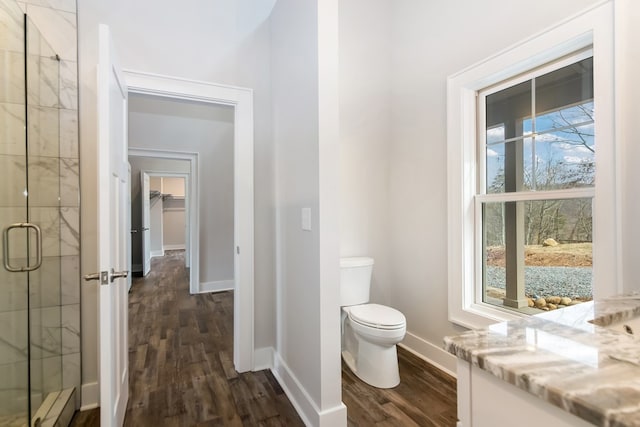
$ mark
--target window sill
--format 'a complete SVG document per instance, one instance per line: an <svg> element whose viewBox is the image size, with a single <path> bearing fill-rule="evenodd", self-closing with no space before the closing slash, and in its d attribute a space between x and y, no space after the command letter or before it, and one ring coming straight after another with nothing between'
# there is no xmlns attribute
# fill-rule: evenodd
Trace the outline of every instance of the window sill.
<svg viewBox="0 0 640 427"><path fill-rule="evenodd" d="M520 319L529 317L530 313L519 312L515 310L502 308L486 303L472 303L468 307L457 310L450 310L449 320L454 323L460 326L471 329L477 329L489 326L496 323Z"/></svg>

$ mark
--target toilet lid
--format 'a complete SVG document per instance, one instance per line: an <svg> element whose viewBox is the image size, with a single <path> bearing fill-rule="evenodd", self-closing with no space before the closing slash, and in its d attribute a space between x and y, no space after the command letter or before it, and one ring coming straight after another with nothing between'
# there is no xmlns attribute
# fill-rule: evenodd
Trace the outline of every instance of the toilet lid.
<svg viewBox="0 0 640 427"><path fill-rule="evenodd" d="M399 311L390 307L377 304L363 304L349 307L349 315L350 319L364 325L380 329L396 329L404 326L406 322L405 316Z"/></svg>

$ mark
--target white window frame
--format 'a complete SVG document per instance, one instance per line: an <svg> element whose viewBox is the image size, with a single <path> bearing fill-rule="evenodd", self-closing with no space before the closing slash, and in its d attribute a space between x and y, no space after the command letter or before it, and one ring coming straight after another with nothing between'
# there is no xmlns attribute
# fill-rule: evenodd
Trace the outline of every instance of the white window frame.
<svg viewBox="0 0 640 427"><path fill-rule="evenodd" d="M479 91L585 49L592 48L594 60L594 101L596 112L595 138L596 144L596 182L593 209L593 290L594 298L617 294L621 292L617 259L619 239L617 227L619 212L616 208L616 156L614 126L614 70L613 5L611 0L595 6L500 53L449 77L448 82L448 231L448 258L449 320L463 326L473 328L483 327L498 321L512 320L526 316L515 311L482 302L482 292L476 291L483 286L477 277L478 263L482 263L482 252L477 250L482 231L475 228L479 208L475 196L480 193L478 170L485 153L478 153L478 106L477 97Z"/></svg>

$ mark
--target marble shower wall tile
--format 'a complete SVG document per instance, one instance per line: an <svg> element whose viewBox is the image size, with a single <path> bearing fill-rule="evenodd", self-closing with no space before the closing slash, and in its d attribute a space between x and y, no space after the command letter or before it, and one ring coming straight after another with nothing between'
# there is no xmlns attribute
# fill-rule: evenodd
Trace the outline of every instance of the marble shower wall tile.
<svg viewBox="0 0 640 427"><path fill-rule="evenodd" d="M27 4L27 13L39 30L50 45L54 52L58 54L62 60L77 61L77 31L76 14L72 13L31 4Z"/></svg>
<svg viewBox="0 0 640 427"><path fill-rule="evenodd" d="M48 107L29 107L28 112L28 134L29 154L33 156L48 157L59 157L59 109Z"/></svg>
<svg viewBox="0 0 640 427"><path fill-rule="evenodd" d="M59 10L67 12L76 13L76 0L25 0L25 3Z"/></svg>
<svg viewBox="0 0 640 427"><path fill-rule="evenodd" d="M26 183L26 160L24 156L16 156L0 155L0 171L2 171L2 185L0 185L0 206L5 207L20 207L26 205L25 195Z"/></svg>
<svg viewBox="0 0 640 427"><path fill-rule="evenodd" d="M38 270L31 272L29 277L30 305L31 308L39 308L59 306L61 302L60 269L60 257L44 257L42 265Z"/></svg>
<svg viewBox="0 0 640 427"><path fill-rule="evenodd" d="M80 308L79 304L74 304L72 305L66 305L61 307L62 344L62 355L71 354L80 352Z"/></svg>
<svg viewBox="0 0 640 427"><path fill-rule="evenodd" d="M56 52L42 35L39 29L39 26L34 23L32 17L28 15L26 25L26 45L27 54L36 57L44 57L51 58L56 56Z"/></svg>
<svg viewBox="0 0 640 427"><path fill-rule="evenodd" d="M51 392L60 391L62 387L62 356L57 356L53 357L45 358L42 360L43 380L42 382L43 386L43 394L46 395Z"/></svg>
<svg viewBox="0 0 640 427"><path fill-rule="evenodd" d="M23 53L3 50L0 50L0 69L4 71L0 75L0 102L19 104L24 104L24 89L25 91Z"/></svg>
<svg viewBox="0 0 640 427"><path fill-rule="evenodd" d="M24 33L23 27L24 23L23 18L23 12L18 5L12 2L0 2L0 50L8 50L16 52L24 52L23 31Z"/></svg>
<svg viewBox="0 0 640 427"><path fill-rule="evenodd" d="M60 65L59 86L60 90L59 94L60 104L61 108L75 110L77 110L78 106L77 62L73 61L61 60Z"/></svg>
<svg viewBox="0 0 640 427"><path fill-rule="evenodd" d="M31 222L37 224L41 228L42 234L42 252L44 257L53 257L61 255L60 250L61 243L60 240L60 215L59 208L53 207L35 207L30 209Z"/></svg>
<svg viewBox="0 0 640 427"><path fill-rule="evenodd" d="M79 157L78 144L78 112L74 110L61 109L59 117L60 121L59 152L60 157L77 159Z"/></svg>
<svg viewBox="0 0 640 427"><path fill-rule="evenodd" d="M79 228L79 208L75 207L62 207L60 210L60 215L61 219L60 224L60 253L62 256L73 255L79 255L80 251Z"/></svg>
<svg viewBox="0 0 640 427"><path fill-rule="evenodd" d="M16 310L0 313L0 325L3 325L0 329L0 360L4 363L14 363L27 360L28 356L27 348L28 346L28 314L27 310Z"/></svg>
<svg viewBox="0 0 640 427"><path fill-rule="evenodd" d="M31 356L32 360L47 358L61 355L62 349L61 306L56 307L34 308L30 309L31 333Z"/></svg>
<svg viewBox="0 0 640 427"><path fill-rule="evenodd" d="M22 412L26 414L28 410L28 365L26 359L19 362L0 365L0 378L4 379L0 383L0 413L9 414L18 413Z"/></svg>
<svg viewBox="0 0 640 427"><path fill-rule="evenodd" d="M0 154L11 155L25 155L25 148L26 144L24 128L25 124L25 109L24 105L16 104L0 103Z"/></svg>
<svg viewBox="0 0 640 427"><path fill-rule="evenodd" d="M49 392L61 391L62 381L62 355L42 358L34 359L31 360L31 390L32 406L38 408Z"/></svg>
<svg viewBox="0 0 640 427"><path fill-rule="evenodd" d="M79 163L78 159L60 158L60 205L68 207L79 207Z"/></svg>
<svg viewBox="0 0 640 427"><path fill-rule="evenodd" d="M30 386L31 398L33 407L39 407L42 402L44 398L43 394L43 388L42 359L38 358L39 359L32 359L30 362L31 388Z"/></svg>
<svg viewBox="0 0 640 427"><path fill-rule="evenodd" d="M27 283L27 272L9 272L3 268L0 268L0 313L9 311L20 310L26 310L28 306Z"/></svg>
<svg viewBox="0 0 640 427"><path fill-rule="evenodd" d="M76 387L76 407L79 407L81 398L81 394L78 386L81 384L81 353L74 353L72 354L66 354L62 356L62 386L64 390L72 387Z"/></svg>
<svg viewBox="0 0 640 427"><path fill-rule="evenodd" d="M30 156L28 164L29 188L29 205L36 207L55 207L59 206L60 177L59 162L58 158L40 157Z"/></svg>
<svg viewBox="0 0 640 427"><path fill-rule="evenodd" d="M0 155L0 171L2 171L2 185L0 185L0 206L5 207L20 207L26 205L25 193L26 185L26 160L24 156L14 156Z"/></svg>
<svg viewBox="0 0 640 427"><path fill-rule="evenodd" d="M27 94L28 104L33 106L50 107L59 107L59 61L53 57L38 56L29 54L27 61Z"/></svg>
<svg viewBox="0 0 640 427"><path fill-rule="evenodd" d="M63 305L76 304L80 304L80 296L79 255L73 256L62 256L60 265L61 273L61 302Z"/></svg>

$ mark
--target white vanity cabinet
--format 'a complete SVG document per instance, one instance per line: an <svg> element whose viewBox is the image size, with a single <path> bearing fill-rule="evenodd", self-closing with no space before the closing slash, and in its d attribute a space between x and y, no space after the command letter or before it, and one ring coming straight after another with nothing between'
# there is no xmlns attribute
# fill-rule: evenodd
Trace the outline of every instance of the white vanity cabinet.
<svg viewBox="0 0 640 427"><path fill-rule="evenodd" d="M458 427L563 427L567 426L580 427L594 426L580 418L502 380L462 359L457 359L457 373Z"/></svg>

